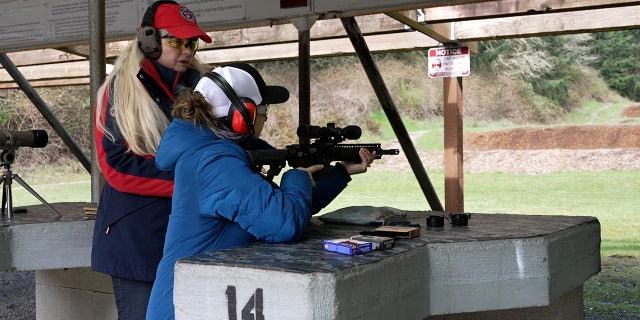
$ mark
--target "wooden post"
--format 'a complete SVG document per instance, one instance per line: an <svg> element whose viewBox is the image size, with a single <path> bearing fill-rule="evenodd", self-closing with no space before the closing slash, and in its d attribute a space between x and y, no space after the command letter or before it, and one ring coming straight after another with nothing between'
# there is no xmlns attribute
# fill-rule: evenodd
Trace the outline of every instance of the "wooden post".
<svg viewBox="0 0 640 320"><path fill-rule="evenodd" d="M445 188L445 211L452 212L464 212L463 175L463 104L462 99L463 95L462 76L455 78L444 78L443 84L444 88L444 145L445 149L444 154Z"/></svg>

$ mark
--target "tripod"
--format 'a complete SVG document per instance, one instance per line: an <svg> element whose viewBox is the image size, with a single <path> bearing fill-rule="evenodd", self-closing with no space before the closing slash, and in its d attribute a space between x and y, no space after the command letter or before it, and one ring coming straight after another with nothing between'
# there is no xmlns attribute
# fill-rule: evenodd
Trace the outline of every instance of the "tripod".
<svg viewBox="0 0 640 320"><path fill-rule="evenodd" d="M12 193L11 186L13 180L17 181L20 185L31 193L35 197L48 207L48 208L54 212L57 218L61 218L61 214L53 207L48 203L34 190L21 178L18 175L11 172L10 163L5 161L3 164L3 169L2 182L3 186L2 201L2 209L1 213L3 217L5 214L5 207L7 214L7 219L11 221L14 212L12 202Z"/></svg>

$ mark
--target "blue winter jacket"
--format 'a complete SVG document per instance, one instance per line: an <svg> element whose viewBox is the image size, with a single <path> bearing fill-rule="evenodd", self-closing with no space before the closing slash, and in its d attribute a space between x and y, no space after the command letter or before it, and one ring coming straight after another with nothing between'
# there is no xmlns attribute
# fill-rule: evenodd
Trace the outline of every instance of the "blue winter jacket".
<svg viewBox="0 0 640 320"><path fill-rule="evenodd" d="M174 265L180 258L261 241L277 243L301 240L312 215L312 186L308 173L301 170L290 170L285 172L278 187L252 171L244 149L231 140L218 138L209 128L199 127L175 118L162 138L156 157L156 164L161 169L174 171L175 182L172 208L165 241L164 254L159 265L147 312L147 319L174 319L173 291ZM335 174L322 184L333 190L324 199L330 201L346 186L348 181L342 174Z"/></svg>

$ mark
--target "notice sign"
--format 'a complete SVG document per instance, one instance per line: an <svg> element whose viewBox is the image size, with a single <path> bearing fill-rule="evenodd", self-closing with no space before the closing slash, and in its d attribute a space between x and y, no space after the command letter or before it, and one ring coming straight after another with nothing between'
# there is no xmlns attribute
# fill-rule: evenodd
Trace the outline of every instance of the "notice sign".
<svg viewBox="0 0 640 320"><path fill-rule="evenodd" d="M429 78L459 77L464 76L468 76L470 73L470 56L468 47L439 47L435 48L429 49L428 54L428 72Z"/></svg>

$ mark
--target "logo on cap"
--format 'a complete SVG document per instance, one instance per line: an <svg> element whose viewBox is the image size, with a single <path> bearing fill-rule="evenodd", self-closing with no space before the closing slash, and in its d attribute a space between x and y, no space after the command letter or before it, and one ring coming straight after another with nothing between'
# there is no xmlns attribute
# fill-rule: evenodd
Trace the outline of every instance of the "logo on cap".
<svg viewBox="0 0 640 320"><path fill-rule="evenodd" d="M183 6L180 10L180 13L182 17L186 20L191 22L195 22L196 20L195 16L188 8L184 7Z"/></svg>

